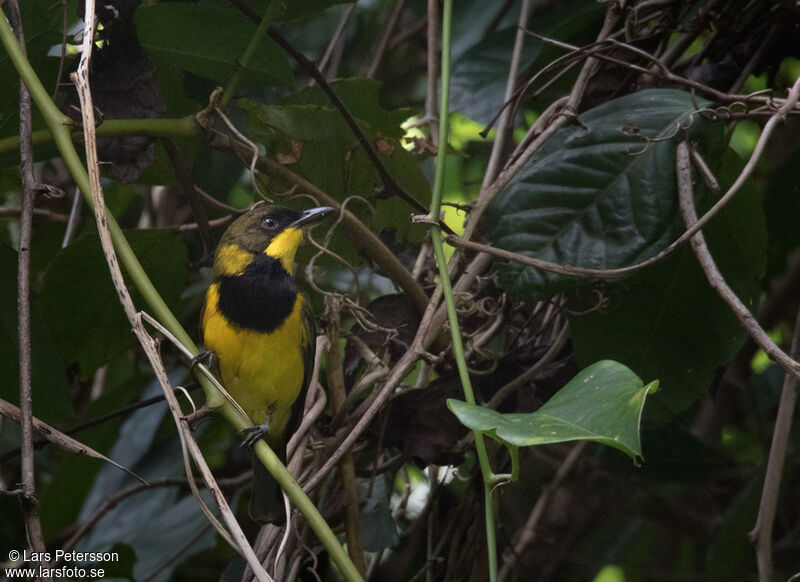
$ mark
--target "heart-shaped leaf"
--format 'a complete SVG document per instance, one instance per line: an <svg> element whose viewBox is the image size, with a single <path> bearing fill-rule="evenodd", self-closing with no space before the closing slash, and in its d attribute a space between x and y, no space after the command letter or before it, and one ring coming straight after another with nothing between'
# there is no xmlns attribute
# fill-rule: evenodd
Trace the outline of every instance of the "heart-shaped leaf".
<svg viewBox="0 0 800 582"><path fill-rule="evenodd" d="M640 378L624 365L610 360L603 360L589 366L578 374L538 410L532 413L502 413L479 406L452 399L448 399L448 406L464 425L511 446L527 446L579 440L590 440L617 448L636 460L642 457L639 428L646 395L657 390L658 380L644 385Z"/></svg>

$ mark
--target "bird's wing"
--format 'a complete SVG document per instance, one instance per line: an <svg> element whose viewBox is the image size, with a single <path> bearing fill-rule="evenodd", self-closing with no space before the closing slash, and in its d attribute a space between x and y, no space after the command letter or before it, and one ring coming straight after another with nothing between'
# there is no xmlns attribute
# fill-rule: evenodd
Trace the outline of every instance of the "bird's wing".
<svg viewBox="0 0 800 582"><path fill-rule="evenodd" d="M314 365L316 330L316 326L315 321L308 297L303 294L302 313L302 319L304 330L304 338L302 347L303 357L303 381L301 391L298 397L292 407L291 415L284 432L284 439L288 444L288 441L301 424L303 416L306 397Z"/></svg>

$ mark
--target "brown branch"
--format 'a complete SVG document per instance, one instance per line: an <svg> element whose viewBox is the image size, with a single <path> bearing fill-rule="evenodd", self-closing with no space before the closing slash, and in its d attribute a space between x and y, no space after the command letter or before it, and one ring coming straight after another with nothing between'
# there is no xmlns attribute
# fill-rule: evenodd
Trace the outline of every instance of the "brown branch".
<svg viewBox="0 0 800 582"><path fill-rule="evenodd" d="M771 582L773 578L772 547L773 527L788 444L797 397L797 377L787 373L784 378L780 400L776 417L756 524L748 535L755 545L759 575L759 582ZM797 360L800 356L800 310L798 310L790 352L791 357Z"/></svg>
<svg viewBox="0 0 800 582"><path fill-rule="evenodd" d="M439 116L437 96L439 73L438 23L438 0L427 0L427 17L426 46L427 74L426 87L425 116L429 123L430 139L434 146L438 146L438 122Z"/></svg>
<svg viewBox="0 0 800 582"><path fill-rule="evenodd" d="M710 284L730 307L749 334L771 359L786 371L779 405L756 524L749 534L751 539L755 542L760 582L771 582L773 578L772 551L772 532L783 468L796 400L797 381L800 376L800 364L797 360L800 355L800 312L798 313L789 356L775 345L753 315L748 310L726 283L706 245L702 232L698 232L691 240L693 249ZM683 141L678 147L676 156L680 209L687 227L691 227L697 220L693 199L689 144Z"/></svg>
<svg viewBox="0 0 800 582"><path fill-rule="evenodd" d="M769 357L785 370L790 375L800 378L800 363L791 357L775 344L753 315L736 295L726 282L709 251L702 231L698 231L691 237L691 245L710 284L729 306L747 332ZM676 168L678 183L679 205L686 227L690 230L698 224L694 203L691 171L690 148L687 142L681 142L678 146L676 154Z"/></svg>
<svg viewBox="0 0 800 582"><path fill-rule="evenodd" d="M61 432L53 429L42 422L42 428L53 431L59 435L71 436L89 428L100 425L117 418L122 417L133 411L164 401L165 397L162 395L158 395L121 408L102 416L76 426L68 430ZM20 449L15 449L3 454L0 458L0 464L1 464L20 454ZM34 446L37 450L49 441L57 445L61 443L49 440L46 434L42 434L43 438L34 442ZM187 391L198 389L199 385L182 388ZM38 430L36 422L41 422L34 418L34 429ZM78 454L83 454L84 450L73 450ZM75 441L81 447L85 447L79 441ZM0 413L5 412L0 408Z"/></svg>
<svg viewBox="0 0 800 582"><path fill-rule="evenodd" d="M128 469L88 446L49 425L33 416L32 421L32 431L47 441L52 443L68 452L79 455L85 455L108 463L116 467L139 480L145 483L143 479ZM0 415L21 424L23 413L18 407L0 398Z"/></svg>
<svg viewBox="0 0 800 582"><path fill-rule="evenodd" d="M509 130L513 129L514 123L514 112L503 106L499 121L496 137L492 146L488 164L484 176L481 189L486 189L495 178L498 171L501 167L500 162L509 137ZM511 56L504 97L508 103L516 92L517 77L519 70L522 51L525 39L524 28L527 22L531 5L530 0L523 0L520 11L514 45ZM486 137L486 133L481 134Z"/></svg>
<svg viewBox="0 0 800 582"><path fill-rule="evenodd" d="M354 457L351 451L343 456L339 467L342 484L345 494L345 532L348 552L353 563L363 576L366 572L365 559L355 469ZM341 356L340 331L341 302L334 296L326 296L326 317L328 341L329 345L326 354L326 366L328 385L328 391L331 407L334 414L338 413L344 404L346 397L346 390Z"/></svg>
<svg viewBox="0 0 800 582"><path fill-rule="evenodd" d="M211 240L209 222L205 209L201 203L199 194L192 179L191 174L173 138L165 137L161 140L171 164L181 186L183 195L189 206L198 229L203 247L203 254L199 262L201 264L207 264L212 254L213 244Z"/></svg>
<svg viewBox="0 0 800 582"><path fill-rule="evenodd" d="M551 482L547 484L537 500L525 524L517 534L517 540L514 544L512 550L504 553L503 564L499 574L499 581L504 582L508 577L516 557L522 555L526 549L536 538L538 524L543 516L545 511L553 496L575 465L589 444L589 441L582 441L575 444L559 466Z"/></svg>
<svg viewBox="0 0 800 582"><path fill-rule="evenodd" d="M33 165L31 98L25 84L20 81L20 169L22 186L19 225L19 240L17 286L19 365L19 388L21 439L21 492L20 501L24 516L27 537L33 551L40 553L46 550L39 511L39 505L36 492L33 438L34 429L32 383L32 363L30 325L30 251L34 195L36 187ZM24 55L26 48L18 0L8 0L9 11L17 40ZM47 567L47 560L40 560L39 565Z"/></svg>
<svg viewBox="0 0 800 582"><path fill-rule="evenodd" d="M316 486L336 465L339 461L354 445L392 395L394 390L411 371L419 358L429 346L436 334L428 334L434 315L442 297L441 284L434 292L424 313L413 342L406 352L393 367L384 385L376 388L352 416L358 419L354 426L347 426L340 430L334 438L331 447L337 447L327 458L323 466L303 485L304 489L309 490Z"/></svg>
<svg viewBox="0 0 800 582"><path fill-rule="evenodd" d="M396 0L395 4L393 8L387 23L378 41L377 46L372 52L373 57L365 75L368 78L374 78L381 61L388 47L391 34L395 27L405 4L405 0Z"/></svg>

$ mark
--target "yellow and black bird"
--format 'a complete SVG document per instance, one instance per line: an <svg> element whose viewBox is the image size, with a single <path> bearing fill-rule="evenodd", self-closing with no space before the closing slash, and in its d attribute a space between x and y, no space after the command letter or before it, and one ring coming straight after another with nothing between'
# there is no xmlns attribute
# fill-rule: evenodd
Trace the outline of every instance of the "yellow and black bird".
<svg viewBox="0 0 800 582"><path fill-rule="evenodd" d="M304 230L334 211L329 207L320 207L300 212L279 206L261 204L256 206L233 222L222 237L215 255L211 283L207 292L201 323L205 349L216 354L222 384L258 428L258 433L285 463L286 443L301 421L303 404L313 365L314 322L307 299L297 288L293 273L295 255L304 235ZM281 489L259 461L254 466L253 489L250 508L251 516L261 522L280 523L285 519Z"/></svg>

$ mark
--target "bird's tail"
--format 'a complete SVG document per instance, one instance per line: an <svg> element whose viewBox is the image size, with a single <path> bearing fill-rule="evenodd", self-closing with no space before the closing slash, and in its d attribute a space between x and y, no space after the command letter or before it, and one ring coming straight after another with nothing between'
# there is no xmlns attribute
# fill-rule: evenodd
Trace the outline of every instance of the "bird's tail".
<svg viewBox="0 0 800 582"><path fill-rule="evenodd" d="M253 460L253 468L252 491L250 502L249 511L251 518L260 523L269 523L282 526L286 519L282 489L263 464L254 455ZM284 463L285 454L280 448L276 452Z"/></svg>

